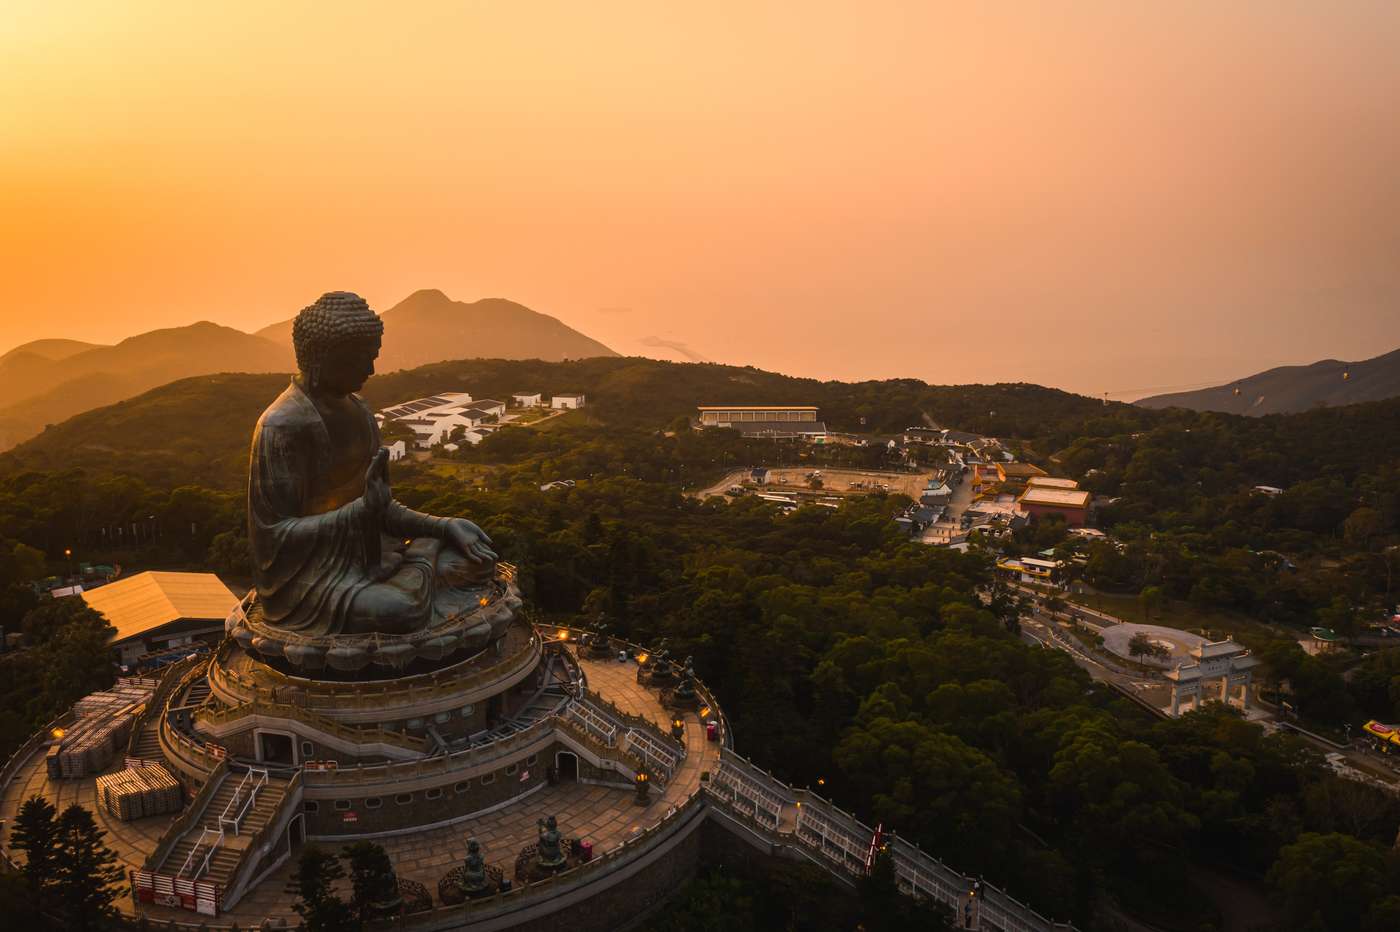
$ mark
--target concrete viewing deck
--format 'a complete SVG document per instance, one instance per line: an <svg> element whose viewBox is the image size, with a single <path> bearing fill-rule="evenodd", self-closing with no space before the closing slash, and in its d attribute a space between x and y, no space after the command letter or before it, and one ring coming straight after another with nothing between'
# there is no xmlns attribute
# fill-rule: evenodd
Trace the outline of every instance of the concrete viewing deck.
<svg viewBox="0 0 1400 932"><path fill-rule="evenodd" d="M702 771L716 772L720 763L720 744L706 740L705 727L694 712L684 714L686 755L664 789L654 787L648 806L636 806L634 790L566 781L541 788L498 809L448 825L373 839L385 847L400 876L424 884L436 899L438 879L464 862L468 837L482 842L487 862L511 877L519 849L538 840L536 819L555 814L563 835L591 841L595 858L614 849L653 826L700 791ZM11 824L23 800L36 793L47 797L61 808L75 801L92 810L100 826L109 833L105 842L116 851L124 869L139 869L174 816L161 816L123 823L96 806L93 777L50 782L45 773L43 753L37 753L24 762L0 798L0 818ZM580 659L589 691L628 713L652 721L662 732L668 732L673 715L661 705L657 692L636 683L637 665L632 661ZM234 909L209 920L212 924L254 927L266 917L285 917L293 929L299 919L291 908L295 898L285 891L295 864L290 858L244 895ZM206 918L185 910L147 906L142 912L150 918L197 924ZM133 912L134 905L129 897L119 902L124 912ZM340 838L324 844L335 851L346 841ZM8 832L1 843L8 850Z"/></svg>

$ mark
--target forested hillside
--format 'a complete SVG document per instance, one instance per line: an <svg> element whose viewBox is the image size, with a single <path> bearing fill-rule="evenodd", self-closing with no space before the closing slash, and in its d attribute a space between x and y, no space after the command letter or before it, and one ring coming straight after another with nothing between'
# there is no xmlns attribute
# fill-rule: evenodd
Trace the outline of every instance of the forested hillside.
<svg viewBox="0 0 1400 932"><path fill-rule="evenodd" d="M1047 450L1064 446L1086 430L1118 430L1123 425L1151 424L1162 415L1119 404L1108 407L1085 397L1029 384L931 386L915 380L844 383L799 379L751 368L612 357L553 363L530 360L475 359L443 363L372 377L361 394L373 409L442 391L467 391L480 398L508 399L513 392L529 389L546 393L585 392L589 402L580 419L616 428L655 429L692 414L699 403L816 404L831 430L894 434L909 426L929 423L1031 440ZM284 386L287 376L222 374L185 379L55 425L30 441L0 456L0 475L27 469L53 469L77 466L100 471L126 471L149 479L197 481L214 487L233 488L245 481L247 443L257 417Z"/></svg>
<svg viewBox="0 0 1400 932"><path fill-rule="evenodd" d="M1105 588L1133 592L1160 585L1168 596L1301 625L1323 622L1349 633L1387 613L1400 592L1400 432L1400 399L1336 409L1258 418L1177 412L1145 431L1131 431L1129 422L1112 435L1080 438L1055 458L1055 464L1107 501L1100 523L1129 544L1122 553L1100 552L1090 567L1090 581Z"/></svg>
<svg viewBox="0 0 1400 932"><path fill-rule="evenodd" d="M917 417L977 429L979 416L1014 423L1035 459L1113 499L1102 517L1124 546L1094 545L1084 571L1096 584L1132 592L1154 585L1201 606L1227 605L1296 626L1377 605L1393 583L1385 557L1396 543L1400 402L1263 420L1134 409L1025 386L928 387L916 382L820 383L730 367L597 358L568 364L471 360L372 379L365 394L373 406L454 387L501 398L518 389L587 392L590 405L541 431L503 430L463 462L393 465L394 495L411 507L478 520L520 574L529 609L542 621L608 622L616 633L690 656L731 717L740 750L796 785L817 785L840 803L1030 901L1039 911L1089 926L1109 903L1177 929L1220 922L1195 872L1224 863L1283 913L1269 924L1381 932L1400 915L1400 876L1390 852L1400 799L1334 775L1306 745L1217 709L1162 723L1093 682L1065 654L1026 646L1017 635L1020 607L992 582L992 551L957 553L907 541L890 519L908 500L881 495L787 515L757 499L696 501L681 491L699 479L781 455L816 465L855 455L866 465L895 465L883 447L812 449L741 439L734 431L665 430L700 401L815 402L833 427L894 430ZM97 643L101 621L36 616L28 579L63 564L63 551L124 566L205 569L246 581L249 555L242 514L248 431L285 376L221 376L190 379L64 423L0 459L0 618L9 630L44 627L71 644ZM1268 682L1290 679L1301 712L1332 723L1400 712L1400 650L1382 651L1351 669L1303 655L1289 636L1256 643ZM101 672L67 665L56 649L29 653L27 673L5 677L0 737L10 747ZM1032 548L1065 541L1062 526L1038 526ZM575 477L576 488L540 492L542 481ZM1284 487L1279 496L1249 491L1257 483Z"/></svg>

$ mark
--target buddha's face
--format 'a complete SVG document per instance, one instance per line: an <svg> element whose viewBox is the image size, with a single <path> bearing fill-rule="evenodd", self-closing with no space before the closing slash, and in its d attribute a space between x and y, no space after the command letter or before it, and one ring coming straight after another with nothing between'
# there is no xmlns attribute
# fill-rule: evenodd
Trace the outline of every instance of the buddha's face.
<svg viewBox="0 0 1400 932"><path fill-rule="evenodd" d="M345 395L358 391L374 371L374 362L380 351L381 339L377 336L340 344L320 365L317 374L317 387L329 393Z"/></svg>

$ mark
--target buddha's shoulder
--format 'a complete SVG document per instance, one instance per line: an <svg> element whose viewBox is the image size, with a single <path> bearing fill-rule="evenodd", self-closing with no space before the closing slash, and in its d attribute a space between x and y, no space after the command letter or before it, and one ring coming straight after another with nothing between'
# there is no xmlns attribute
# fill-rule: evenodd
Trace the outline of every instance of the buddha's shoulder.
<svg viewBox="0 0 1400 932"><path fill-rule="evenodd" d="M312 428L321 418L314 405L293 382L264 410L257 423L256 433L293 433Z"/></svg>

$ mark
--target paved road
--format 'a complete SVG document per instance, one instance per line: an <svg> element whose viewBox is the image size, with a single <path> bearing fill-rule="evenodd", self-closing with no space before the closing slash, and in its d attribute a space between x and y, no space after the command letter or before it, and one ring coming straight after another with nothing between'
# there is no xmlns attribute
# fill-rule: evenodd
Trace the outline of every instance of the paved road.
<svg viewBox="0 0 1400 932"><path fill-rule="evenodd" d="M953 493L948 506L949 512L945 520L929 527L921 537L922 542L934 544L946 542L937 529L944 529L951 525L953 535L964 534L960 527L960 519L972 502L973 496L972 483L969 477L962 482L953 488Z"/></svg>
<svg viewBox="0 0 1400 932"><path fill-rule="evenodd" d="M751 469L745 468L733 471L714 484L701 490L684 493L690 496L701 500L724 493L730 486L740 485L743 479L750 474Z"/></svg>
<svg viewBox="0 0 1400 932"><path fill-rule="evenodd" d="M1151 684L1140 674L1126 674L1115 671L1084 651L1059 629L1053 619L1038 612L1022 621L1022 640L1065 651L1096 681L1108 682L1135 693L1142 693L1144 685ZM1400 792L1400 761L1393 755L1382 755L1353 747L1340 750L1327 742L1294 730L1295 735L1323 754L1341 754L1341 759L1334 759L1333 768L1338 774ZM1255 698L1251 707L1254 711L1254 721L1271 733L1281 727L1276 715Z"/></svg>

